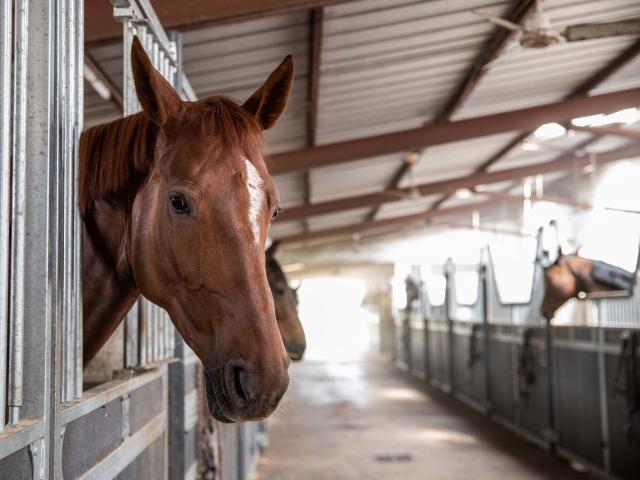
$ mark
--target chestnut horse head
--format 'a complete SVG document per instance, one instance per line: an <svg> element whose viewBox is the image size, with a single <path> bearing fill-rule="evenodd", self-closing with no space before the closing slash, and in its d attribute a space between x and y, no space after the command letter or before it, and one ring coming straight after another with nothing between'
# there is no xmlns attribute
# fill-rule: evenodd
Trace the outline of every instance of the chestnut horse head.
<svg viewBox="0 0 640 480"><path fill-rule="evenodd" d="M634 279L633 274L613 265L580 257L576 254L563 255L558 248L558 255L553 264L544 267L545 291L540 313L549 321L554 317L556 311L568 300L572 298L580 298L590 293L620 290L629 290L632 286Z"/></svg>
<svg viewBox="0 0 640 480"><path fill-rule="evenodd" d="M295 290L289 287L287 279L280 265L274 256L278 248L279 244L275 240L266 252L266 267L268 280L274 300L276 317L285 347L290 358L295 361L301 360L304 354L306 347L306 340L304 330L298 316L297 307L297 298Z"/></svg>
<svg viewBox="0 0 640 480"><path fill-rule="evenodd" d="M181 335L203 363L209 410L219 421L232 422L263 418L272 413L288 386L288 358L276 322L273 300L267 280L264 249L270 222L278 210L278 194L265 163L263 130L270 128L284 110L293 79L293 62L289 55L242 106L227 97L215 96L185 103L151 63L137 37L132 44L131 61L136 90L143 112L87 131L81 139L80 206L84 224L83 261L85 364L94 356L140 294L165 309Z"/></svg>

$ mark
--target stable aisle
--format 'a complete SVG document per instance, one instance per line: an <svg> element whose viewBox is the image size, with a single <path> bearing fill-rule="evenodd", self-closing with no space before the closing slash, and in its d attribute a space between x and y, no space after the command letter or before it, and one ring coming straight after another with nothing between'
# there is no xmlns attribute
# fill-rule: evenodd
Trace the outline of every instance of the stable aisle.
<svg viewBox="0 0 640 480"><path fill-rule="evenodd" d="M304 362L292 366L290 390L270 423L270 443L258 466L258 480L463 480L585 479L590 477L574 470L567 464L531 445L489 420L441 394L429 392L383 360L371 359L344 363Z"/></svg>

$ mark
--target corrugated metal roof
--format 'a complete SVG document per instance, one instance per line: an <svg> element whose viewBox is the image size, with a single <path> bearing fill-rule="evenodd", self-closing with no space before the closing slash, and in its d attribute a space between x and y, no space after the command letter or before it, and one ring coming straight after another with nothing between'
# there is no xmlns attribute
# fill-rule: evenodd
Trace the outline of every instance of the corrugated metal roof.
<svg viewBox="0 0 640 480"><path fill-rule="evenodd" d="M318 126L318 143L327 143L422 125L431 118L443 105L455 84L460 80L481 48L483 42L493 29L491 25L470 12L470 8L482 8L497 14L505 13L509 2L440 0L431 2L368 1L326 7L320 83L320 100Z"/></svg>
<svg viewBox="0 0 640 480"><path fill-rule="evenodd" d="M504 17L513 3L505 0L360 0L324 7L316 138L322 144L417 127L436 117L497 28L473 13L473 8ZM310 12L304 11L187 31L183 34L184 69L197 95L225 94L241 100L248 98L286 54L294 54L297 71L294 90L283 118L267 135L270 153L299 149L307 145ZM637 40L631 36L553 45L543 49L512 48L494 63L453 118L462 119L559 101ZM315 169L310 172L312 204L384 190L406 155L402 152ZM470 174L519 135L519 131L429 147L401 186L437 181ZM640 3L636 0L547 0L544 6L556 30L572 24L640 17ZM517 147L489 169L497 170L552 160L585 141L590 136L580 132L552 140L531 139L533 146ZM305 197L303 172L275 175L284 209L303 205ZM91 48L89 52L119 88L121 84L122 66L121 43ZM640 58L635 59L596 88L592 93L602 93L640 86ZM355 210L310 218L307 223L311 231L362 222L370 209ZM117 116L114 105L102 100L86 85L84 124L88 125ZM419 199L407 199L382 206L376 218L389 218L426 210L439 196ZM275 237L304 232L304 221L276 223L271 231ZM606 137L588 146L589 151L603 151L626 144L626 139ZM512 181L483 187L495 191L519 191ZM458 205L466 200L453 197L444 206Z"/></svg>

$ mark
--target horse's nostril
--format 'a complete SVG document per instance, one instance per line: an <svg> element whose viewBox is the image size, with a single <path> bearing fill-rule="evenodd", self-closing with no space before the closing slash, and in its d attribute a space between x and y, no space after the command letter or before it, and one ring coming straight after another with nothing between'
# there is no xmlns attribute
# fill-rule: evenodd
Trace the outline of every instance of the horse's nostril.
<svg viewBox="0 0 640 480"><path fill-rule="evenodd" d="M228 393L234 401L234 403L245 404L251 400L251 393L246 365L244 361L240 359L234 359L227 364L227 386Z"/></svg>
<svg viewBox="0 0 640 480"><path fill-rule="evenodd" d="M245 371L243 367L239 366L234 366L236 367L232 367L232 375L235 393L237 394L239 398L246 402L249 400L244 380L245 376Z"/></svg>

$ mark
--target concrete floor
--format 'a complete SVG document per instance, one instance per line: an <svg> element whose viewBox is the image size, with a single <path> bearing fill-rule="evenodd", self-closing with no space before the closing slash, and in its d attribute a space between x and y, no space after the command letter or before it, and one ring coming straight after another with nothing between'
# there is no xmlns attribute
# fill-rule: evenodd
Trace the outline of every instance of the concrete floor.
<svg viewBox="0 0 640 480"><path fill-rule="evenodd" d="M270 444L258 467L258 480L414 480L457 480L584 479L588 477L480 415L438 393L428 392L415 382L379 358L365 361L338 363L304 362L293 366L291 385L283 403L272 419L270 427Z"/></svg>

